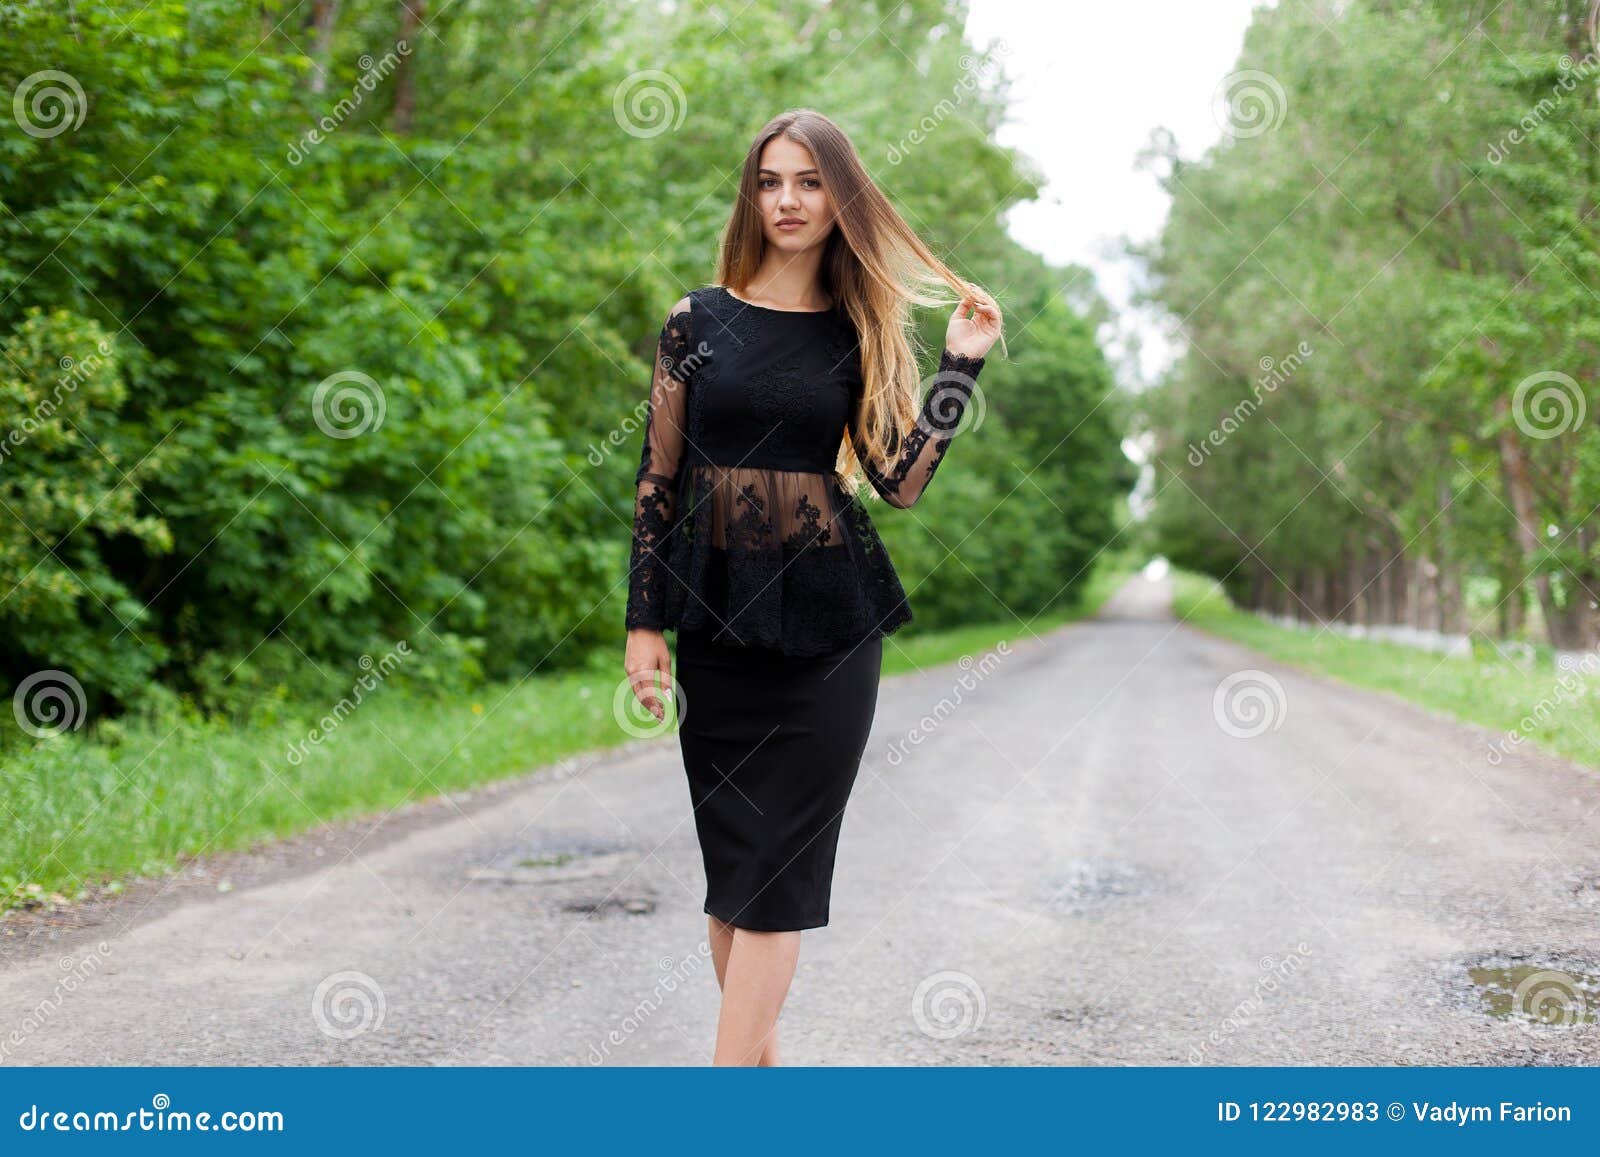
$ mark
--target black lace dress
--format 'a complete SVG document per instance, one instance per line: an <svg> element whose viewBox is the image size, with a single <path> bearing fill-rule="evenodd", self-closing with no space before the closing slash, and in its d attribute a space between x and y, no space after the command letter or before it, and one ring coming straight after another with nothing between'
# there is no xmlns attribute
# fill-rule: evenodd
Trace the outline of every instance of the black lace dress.
<svg viewBox="0 0 1600 1157"><path fill-rule="evenodd" d="M902 584L862 502L845 490L834 469L845 430L853 434L863 388L855 327L843 310L787 311L755 306L716 285L691 292L676 304L660 334L638 472L626 627L706 629L717 642L771 648L792 656L818 656L891 631L913 618ZM895 442L887 469L861 459L867 480L890 505L913 505L929 484L962 418L984 360L945 351L914 430Z"/></svg>
<svg viewBox="0 0 1600 1157"><path fill-rule="evenodd" d="M855 431L862 391L856 333L844 311L787 311L754 306L715 286L693 291L676 305L662 330L648 403L636 499L626 626L678 630L674 670L680 742L706 877L704 911L736 927L776 932L827 925L841 820L867 743L875 710L883 636L912 618L903 588L863 505L845 490L833 468L844 435ZM891 505L909 507L922 494L953 438L983 363L945 351L915 429L896 440L889 468L863 463L869 482Z"/></svg>

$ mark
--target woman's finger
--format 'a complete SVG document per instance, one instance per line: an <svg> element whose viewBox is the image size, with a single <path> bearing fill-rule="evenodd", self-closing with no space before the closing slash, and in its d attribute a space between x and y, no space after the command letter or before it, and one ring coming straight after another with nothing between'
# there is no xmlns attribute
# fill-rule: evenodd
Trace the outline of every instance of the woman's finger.
<svg viewBox="0 0 1600 1157"><path fill-rule="evenodd" d="M658 721L664 721L664 707L661 703L654 684L656 669L646 669L631 676L633 690L636 698Z"/></svg>

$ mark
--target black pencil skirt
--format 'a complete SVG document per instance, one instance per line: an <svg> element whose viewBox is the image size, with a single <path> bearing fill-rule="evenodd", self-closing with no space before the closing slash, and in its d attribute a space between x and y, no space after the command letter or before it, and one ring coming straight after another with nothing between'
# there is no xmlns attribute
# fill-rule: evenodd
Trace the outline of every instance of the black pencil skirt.
<svg viewBox="0 0 1600 1157"><path fill-rule="evenodd" d="M844 811L865 749L875 710L882 655L882 637L873 637L827 656L794 658L772 649L713 643L705 631L679 631L674 676L681 693L679 736L707 883L704 911L737 928L783 932L827 925L833 872Z"/></svg>

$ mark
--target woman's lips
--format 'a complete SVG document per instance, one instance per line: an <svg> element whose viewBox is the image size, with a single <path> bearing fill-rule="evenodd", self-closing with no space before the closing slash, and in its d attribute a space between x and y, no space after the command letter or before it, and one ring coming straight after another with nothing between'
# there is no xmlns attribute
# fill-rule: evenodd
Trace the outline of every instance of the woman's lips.
<svg viewBox="0 0 1600 1157"><path fill-rule="evenodd" d="M781 230L788 231L792 231L804 227L805 221L783 221L778 223L776 227Z"/></svg>

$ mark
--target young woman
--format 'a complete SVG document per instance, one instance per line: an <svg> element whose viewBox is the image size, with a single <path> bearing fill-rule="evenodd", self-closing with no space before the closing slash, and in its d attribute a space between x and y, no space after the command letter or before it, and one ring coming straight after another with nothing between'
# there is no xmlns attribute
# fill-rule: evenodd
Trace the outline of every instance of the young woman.
<svg viewBox="0 0 1600 1157"><path fill-rule="evenodd" d="M827 116L803 109L784 112L762 128L745 159L737 202L724 234L717 284L692 291L674 306L660 334L638 473L624 663L634 694L658 719L674 686L664 628L676 629L680 741L707 882L709 940L722 997L714 1064L774 1064L778 1061L777 1020L796 967L801 929L826 926L840 824L874 718L883 636L912 618L904 590L859 496L858 471L891 506L910 507L924 492L953 437L1003 319L993 298L951 272L914 234L867 175L851 142ZM921 406L909 306L949 304L928 290L942 281L958 295L934 380Z"/></svg>

